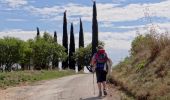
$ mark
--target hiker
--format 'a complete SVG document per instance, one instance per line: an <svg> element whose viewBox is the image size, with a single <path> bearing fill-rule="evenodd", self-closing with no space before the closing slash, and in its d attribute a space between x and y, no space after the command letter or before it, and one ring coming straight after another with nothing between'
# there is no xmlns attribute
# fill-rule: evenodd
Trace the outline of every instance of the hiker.
<svg viewBox="0 0 170 100"><path fill-rule="evenodd" d="M103 93L106 97L107 93L106 88L106 79L107 73L109 73L110 68L108 67L111 67L112 63L112 62L108 57L105 51L103 46L101 45L100 44L97 48L97 53L94 54L91 61L92 68L93 72L96 72L97 81L99 92L99 97L103 96L102 95L102 85L103 87Z"/></svg>

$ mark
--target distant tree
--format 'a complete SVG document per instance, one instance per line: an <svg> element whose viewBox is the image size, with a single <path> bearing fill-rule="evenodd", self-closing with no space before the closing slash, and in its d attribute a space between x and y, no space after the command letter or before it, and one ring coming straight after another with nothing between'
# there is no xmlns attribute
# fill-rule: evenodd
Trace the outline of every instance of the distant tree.
<svg viewBox="0 0 170 100"><path fill-rule="evenodd" d="M40 36L39 26L38 28L37 26L37 38L41 37Z"/></svg>
<svg viewBox="0 0 170 100"><path fill-rule="evenodd" d="M84 47L84 38L83 29L83 25L80 17L80 25L79 38L79 48L82 47Z"/></svg>
<svg viewBox="0 0 170 100"><path fill-rule="evenodd" d="M69 53L69 68L71 69L75 69L75 58L74 60L73 56L75 52L75 41L74 34L73 23L71 23L70 36L70 40Z"/></svg>
<svg viewBox="0 0 170 100"><path fill-rule="evenodd" d="M65 48L65 52L68 56L68 39L67 28L67 24L66 11L64 12L63 23L63 38L62 42L63 40L63 45ZM68 68L68 59L65 60L67 61L62 62L62 68L64 69Z"/></svg>
<svg viewBox="0 0 170 100"><path fill-rule="evenodd" d="M44 33L44 34L43 38L40 38L36 41L34 43L32 47L33 49L33 63L35 67L35 69L49 69L50 67L50 65L53 59L53 55L56 55L57 58L55 59L58 59L62 61L65 60L65 59L67 56L65 52L64 53L65 49L63 46L62 46L58 44L54 44L52 36L51 37L48 33Z"/></svg>
<svg viewBox="0 0 170 100"><path fill-rule="evenodd" d="M98 45L98 27L97 14L96 3L94 0L93 9L93 13L92 26L92 55L97 52L96 46L97 48Z"/></svg>
<svg viewBox="0 0 170 100"><path fill-rule="evenodd" d="M19 64L21 65L22 70L30 70L31 69L31 65L32 51L31 44L29 44L33 41L29 40L26 42L24 42L23 53L20 60Z"/></svg>
<svg viewBox="0 0 170 100"><path fill-rule="evenodd" d="M79 38L79 48L84 48L84 40L83 27L82 22L80 17L80 25ZM84 65L80 62L84 59L80 59L77 61L78 67L78 71L82 70L83 66Z"/></svg>
<svg viewBox="0 0 170 100"><path fill-rule="evenodd" d="M31 69L31 66L34 66L34 69L47 69L51 68L52 63L54 60L57 67L57 61L62 61L67 60L65 59L69 57L68 56L65 52L65 48L57 43L56 38L57 38L57 34L54 39L52 36L46 32L45 32L43 36L43 37L36 38L28 40L29 41L23 41L17 38L9 37L0 38L0 70L2 66L3 67L2 70L4 70L4 67L6 71L16 70L18 64L20 64L22 70ZM54 41L55 39L55 42Z"/></svg>
<svg viewBox="0 0 170 100"><path fill-rule="evenodd" d="M74 53L74 57L77 63L78 62L82 64L80 65L82 65L80 69L81 69L85 66L89 66L90 64L91 57L92 51L92 45L90 44L85 47L83 49L82 47L76 50L75 55Z"/></svg>
<svg viewBox="0 0 170 100"><path fill-rule="evenodd" d="M16 38L10 37L4 37L4 38L0 40L0 62L1 60L0 64L5 66L5 70L7 71L11 71L12 70L12 66L15 64L18 64L20 61L22 57L24 49L24 43L23 41Z"/></svg>
<svg viewBox="0 0 170 100"><path fill-rule="evenodd" d="M54 42L57 43L57 33L58 32L54 31Z"/></svg>
<svg viewBox="0 0 170 100"><path fill-rule="evenodd" d="M57 68L59 63L59 60L56 54L54 52L53 57L53 62L52 60L53 69ZM57 32L55 30L54 35L54 45L58 45L57 40Z"/></svg>
<svg viewBox="0 0 170 100"><path fill-rule="evenodd" d="M4 64L4 63L3 54L4 56L3 51L4 53L3 47L3 43L4 43L3 39L0 38L0 66L1 68ZM3 68L0 69L3 71Z"/></svg>
<svg viewBox="0 0 170 100"><path fill-rule="evenodd" d="M44 40L48 42L53 42L53 38L49 33L45 32L44 31L43 38Z"/></svg>

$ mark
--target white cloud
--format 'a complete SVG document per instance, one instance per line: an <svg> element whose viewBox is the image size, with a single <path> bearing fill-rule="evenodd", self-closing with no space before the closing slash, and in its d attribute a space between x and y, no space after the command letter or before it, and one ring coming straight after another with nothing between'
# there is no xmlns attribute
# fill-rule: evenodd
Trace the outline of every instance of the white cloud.
<svg viewBox="0 0 170 100"><path fill-rule="evenodd" d="M141 33L139 34L144 34L148 31L151 26L151 24L150 24L146 26L145 25L133 26L138 28L136 29L130 30L131 31L121 32L99 32L99 40L104 41L106 46L106 48L108 51L111 50L128 50L126 51L130 50L131 46L131 43L133 39L137 36L137 29ZM154 26L159 33L165 33L166 31L170 31L170 23L154 23ZM86 32L84 33L85 43L87 44L91 42L91 37L92 33L88 32ZM77 33L75 37L78 39L78 35ZM124 27L126 28L126 26L121 26Z"/></svg>
<svg viewBox="0 0 170 100"><path fill-rule="evenodd" d="M134 29L133 31L123 32L99 32L99 40L104 42L105 44L106 49L110 49L115 50L115 49L128 50L130 49L131 42L136 35L136 31ZM86 45L90 43L91 43L92 39L92 33L88 32L84 32L84 36L85 42ZM78 41L78 34L75 34L75 38L76 40L74 41Z"/></svg>
<svg viewBox="0 0 170 100"><path fill-rule="evenodd" d="M158 27L162 30L165 30L170 31L170 23L155 23L157 26Z"/></svg>
<svg viewBox="0 0 170 100"><path fill-rule="evenodd" d="M7 21L17 22L26 21L25 19L21 19L10 18L8 19L5 20Z"/></svg>
<svg viewBox="0 0 170 100"><path fill-rule="evenodd" d="M111 49L113 50L118 49L125 50L129 50L131 46L131 42L136 35L136 32L134 31L129 31L127 32L119 32L121 33L113 32L103 32L99 33L99 38L100 40L105 42L106 48L107 49Z"/></svg>
<svg viewBox="0 0 170 100"><path fill-rule="evenodd" d="M11 29L13 30L8 30L0 31L0 38L6 37L6 36L18 38L25 41L29 39L34 39L37 33L36 31L27 31L20 29ZM56 34L58 35L58 43L61 44L62 44L62 34L60 33ZM41 37L42 36L44 32L52 33L53 32L44 31L46 30L41 30L40 33ZM52 34L51 34L52 36L54 35Z"/></svg>
<svg viewBox="0 0 170 100"><path fill-rule="evenodd" d="M113 27L114 26L112 22L102 22L99 27L105 27L103 28Z"/></svg>
<svg viewBox="0 0 170 100"><path fill-rule="evenodd" d="M127 0L113 0L114 3L118 3L126 1Z"/></svg>
<svg viewBox="0 0 170 100"><path fill-rule="evenodd" d="M144 11L145 7L148 7L150 10L149 14L150 13L157 13L153 15L150 16L154 16L170 18L169 12L170 6L170 0L166 0L168 1L163 1L159 3L146 3L142 5L140 4L130 4L126 6L120 7L122 6L116 6L119 4L107 3L97 3L98 16L98 20L102 22L111 22L128 21L137 20L144 17ZM49 7L45 7L39 8L31 6L27 7L26 6L27 10L36 15L38 15L51 20L56 18L54 17L61 16L65 10L67 10L67 13L68 17L72 17L72 19L76 18L77 16L81 16L84 21L91 21L92 19L92 6L88 6L76 4L70 3L69 4L58 6Z"/></svg>
<svg viewBox="0 0 170 100"><path fill-rule="evenodd" d="M26 31L19 29L14 29L12 30L4 31L0 31L0 38L8 36L11 37L15 37L23 40L27 40L32 38L33 39L36 35L36 31Z"/></svg>
<svg viewBox="0 0 170 100"><path fill-rule="evenodd" d="M14 8L24 5L28 4L28 1L26 0L0 0L0 2L7 4L8 6Z"/></svg>
<svg viewBox="0 0 170 100"><path fill-rule="evenodd" d="M63 13L64 12L60 9L63 9L59 6L48 7L38 8L37 8L33 6L28 6L24 8L26 9L24 10L27 10L31 12L31 13L35 15L39 15L45 18L49 18L51 16L55 16L59 14L59 13Z"/></svg>
<svg viewBox="0 0 170 100"><path fill-rule="evenodd" d="M115 8L114 5L110 4L110 5L103 4L99 4L97 5L98 9L98 19L101 21L116 21L114 22L123 21L128 21L137 20L144 17L144 11L145 7L147 7L151 10L147 12L151 14L150 16L164 17L169 18L170 18L169 12L170 6L170 0L166 1L163 1L159 3L150 3L148 4L146 3L142 5L140 4L130 4L126 6L122 7L116 6Z"/></svg>
<svg viewBox="0 0 170 100"><path fill-rule="evenodd" d="M169 32L170 31L170 23L167 22L167 23L151 23L151 24L147 24L147 25L139 25L139 26L134 26L134 27L136 27L136 29L138 29L140 33L141 32L141 33L144 33L151 29L151 28L154 28L158 33L165 33L165 32ZM128 27L128 26L127 26ZM133 27L133 26L132 27Z"/></svg>
<svg viewBox="0 0 170 100"><path fill-rule="evenodd" d="M103 22L103 24L101 24L101 27L114 27L112 23L113 22L117 22L130 21L137 20L144 17L144 8L147 7L150 9L149 14L150 12L152 17L153 16L162 17L170 19L169 8L170 10L170 0L166 0L159 3L146 3L142 5L140 4L131 4L121 7L123 6L116 6L119 4L107 3L97 3L98 16L98 20L101 22ZM79 16L83 18L81 19L84 21L90 21L91 23L92 17L92 6L88 6L84 5L69 3L70 4L62 5L58 5L50 7L40 7L40 8L32 6L25 6L24 9L28 11L34 15L37 16L41 17L40 20L45 21L52 21L56 20L61 21L63 17L63 13L66 9L67 11L68 21L78 23L79 19ZM6 3L12 7L16 7L21 5L25 5L29 3L28 2L27 0L0 0L1 2L5 2ZM123 1L121 0L116 0L119 1ZM154 15L151 14L155 13L154 14Z"/></svg>
<svg viewBox="0 0 170 100"><path fill-rule="evenodd" d="M62 20L62 19L61 15L62 17L64 12L66 9L67 13L68 19L72 21L70 22L72 22L78 19L79 18L74 17L76 16L80 16L84 17L81 19L89 20L90 22L91 18L90 18L92 13L91 12L91 7L85 6L80 5L76 4L69 3L69 4L62 6L58 6L48 7L38 8L33 6L29 6L25 7L25 11L26 10L37 16L40 16L47 20Z"/></svg>

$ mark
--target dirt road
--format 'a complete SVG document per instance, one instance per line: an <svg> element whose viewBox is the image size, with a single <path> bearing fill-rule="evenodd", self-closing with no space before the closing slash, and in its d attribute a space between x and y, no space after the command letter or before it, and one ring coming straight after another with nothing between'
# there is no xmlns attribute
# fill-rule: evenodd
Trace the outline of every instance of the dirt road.
<svg viewBox="0 0 170 100"><path fill-rule="evenodd" d="M7 90L0 91L0 100L115 100L119 100L119 96L112 96L111 99L109 99L106 97L99 98L97 97L98 93L97 91L97 87L95 84L95 93L94 95L93 82L93 75L91 74L78 74L80 75L75 75L52 80L46 81L42 81L30 86L24 86L11 88L5 89Z"/></svg>

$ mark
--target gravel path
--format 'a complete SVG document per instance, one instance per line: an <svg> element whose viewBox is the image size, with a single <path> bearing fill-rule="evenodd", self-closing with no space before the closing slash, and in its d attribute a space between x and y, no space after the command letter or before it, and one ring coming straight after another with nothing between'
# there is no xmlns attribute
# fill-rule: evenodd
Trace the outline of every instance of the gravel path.
<svg viewBox="0 0 170 100"><path fill-rule="evenodd" d="M94 95L93 80L93 75L91 74L80 74L78 75L74 75L57 79L45 81L41 81L34 84L30 86L24 86L9 88L5 90L0 91L0 100L119 100L119 96L116 95L112 96L105 97L99 98L96 96L98 95L96 81L95 82L95 93Z"/></svg>

